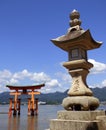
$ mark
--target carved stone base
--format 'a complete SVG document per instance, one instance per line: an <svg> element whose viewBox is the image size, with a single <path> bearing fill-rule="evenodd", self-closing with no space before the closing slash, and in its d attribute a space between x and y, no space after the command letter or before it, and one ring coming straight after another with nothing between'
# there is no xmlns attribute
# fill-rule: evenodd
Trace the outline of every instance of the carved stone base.
<svg viewBox="0 0 106 130"><path fill-rule="evenodd" d="M105 111L59 111L58 114L57 119L52 119L50 122L50 129L48 130L105 130L106 128L106 118Z"/></svg>
<svg viewBox="0 0 106 130"><path fill-rule="evenodd" d="M74 110L79 111L83 110L84 111L91 110L95 110L99 105L99 100L96 98L92 96L70 96L72 97L68 97L64 98L62 104L65 109L69 111L70 110Z"/></svg>

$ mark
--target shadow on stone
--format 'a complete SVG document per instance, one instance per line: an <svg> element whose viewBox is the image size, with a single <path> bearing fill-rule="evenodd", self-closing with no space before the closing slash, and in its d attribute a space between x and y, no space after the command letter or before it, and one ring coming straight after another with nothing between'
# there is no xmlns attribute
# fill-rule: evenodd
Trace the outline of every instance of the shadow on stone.
<svg viewBox="0 0 106 130"><path fill-rule="evenodd" d="M87 126L86 130L99 130L98 125L97 127L97 123L93 122L95 123L91 123Z"/></svg>
<svg viewBox="0 0 106 130"><path fill-rule="evenodd" d="M81 111L81 105L79 104L77 105L75 105L74 108L75 111Z"/></svg>

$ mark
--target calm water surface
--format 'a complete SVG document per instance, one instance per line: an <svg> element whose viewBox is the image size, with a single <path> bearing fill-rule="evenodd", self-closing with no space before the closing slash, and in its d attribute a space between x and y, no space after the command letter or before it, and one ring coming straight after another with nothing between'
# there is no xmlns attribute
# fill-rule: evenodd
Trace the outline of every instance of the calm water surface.
<svg viewBox="0 0 106 130"><path fill-rule="evenodd" d="M57 114L57 111L62 110L63 110L62 106L60 105L39 105L39 112L38 116L27 116L27 106L21 106L21 114L20 116L12 117L14 116L8 117L8 114L4 113L5 114L0 114L0 130L44 130L48 128L49 128L50 120L51 119L52 119L56 118ZM8 112L8 105L0 105L0 113L3 112Z"/></svg>
<svg viewBox="0 0 106 130"><path fill-rule="evenodd" d="M8 117L8 114L4 113L5 114L0 114L0 130L44 130L48 128L49 128L50 123L50 119L55 119L57 115L57 111L62 110L63 110L62 106L60 105L39 105L39 115L37 116L27 116L27 106L21 106L21 114L20 116L12 117L14 116ZM0 113L3 112L8 112L8 105L0 105ZM99 110L100 109L105 109L106 111L106 106L100 106Z"/></svg>

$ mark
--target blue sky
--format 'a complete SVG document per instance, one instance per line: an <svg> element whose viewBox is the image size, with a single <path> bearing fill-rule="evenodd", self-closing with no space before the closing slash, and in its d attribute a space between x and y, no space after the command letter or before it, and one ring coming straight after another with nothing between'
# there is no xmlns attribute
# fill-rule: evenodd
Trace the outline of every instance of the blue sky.
<svg viewBox="0 0 106 130"><path fill-rule="evenodd" d="M62 63L68 60L67 53L53 45L50 40L59 36L66 34L69 27L69 14L75 9L80 12L80 18L82 21L81 27L86 30L89 29L94 39L98 41L103 41L103 45L98 49L93 50L88 52L88 57L90 62L94 63L94 68L92 69L90 74L88 75L87 82L90 87L94 87L96 86L101 87L106 86L106 26L106 7L105 9L106 1L104 0L85 0L52 0L0 0L0 92L7 91L6 84L23 85L29 85L42 83L46 83L45 89L43 88L42 92L64 91L70 87L72 80L67 71L62 65Z"/></svg>

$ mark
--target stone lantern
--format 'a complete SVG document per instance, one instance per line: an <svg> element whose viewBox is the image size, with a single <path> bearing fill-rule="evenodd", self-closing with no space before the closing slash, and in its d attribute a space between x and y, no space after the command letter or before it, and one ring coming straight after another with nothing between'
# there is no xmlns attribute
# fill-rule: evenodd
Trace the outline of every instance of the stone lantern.
<svg viewBox="0 0 106 130"><path fill-rule="evenodd" d="M81 23L80 19L79 21L80 16L79 12L75 10L74 9L70 15L70 27L68 30L67 34L57 38L51 40L55 45L67 52L68 52L68 57L69 57L67 62L63 63L63 65L68 71L71 76L73 81L71 86L68 92L68 97L64 98L62 103L63 107L67 110L62 110L57 112L57 119L51 119L50 124L50 129L48 130L105 130L106 128L106 114L105 110L100 110L96 109L99 105L99 100L93 96L93 94L86 82L86 78L88 73L89 73L89 69L93 67L93 64L89 63L87 57L87 50L90 50L98 48L101 46L101 43L94 40L91 35L89 30L84 30L80 27Z"/></svg>
<svg viewBox="0 0 106 130"><path fill-rule="evenodd" d="M70 15L70 27L68 30L67 34L51 40L56 46L62 49L67 52L68 52L68 61L64 63L63 64L64 67L67 68L69 73L72 77L73 82L68 92L68 97L64 98L62 103L63 107L67 110L79 110L83 111L90 110L95 110L99 105L99 101L98 99L94 97L92 92L88 86L86 82L86 78L89 72L89 69L93 67L93 64L89 62L88 63L87 54L87 50L90 50L98 48L101 46L101 43L96 41L93 39L89 30L83 30L80 25L81 25L80 15L78 11L75 10L74 9Z"/></svg>

